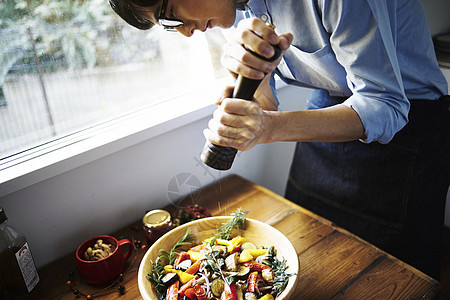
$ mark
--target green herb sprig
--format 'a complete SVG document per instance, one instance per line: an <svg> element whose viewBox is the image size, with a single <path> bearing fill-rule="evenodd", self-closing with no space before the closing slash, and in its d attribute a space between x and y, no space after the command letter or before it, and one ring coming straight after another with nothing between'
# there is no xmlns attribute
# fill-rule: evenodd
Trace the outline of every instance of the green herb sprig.
<svg viewBox="0 0 450 300"><path fill-rule="evenodd" d="M271 267L274 273L274 279L273 283L272 294L275 298L283 292L286 287L288 283L289 277L290 277L296 274L292 273L287 273L286 271L288 267L286 259L283 257L281 261L276 257L277 253L276 249L273 246L269 248L268 257L262 262Z"/></svg>
<svg viewBox="0 0 450 300"><path fill-rule="evenodd" d="M175 245L171 248L170 252L168 252L162 249L159 250L160 253L162 253L161 257L167 260L168 264L172 265L176 259L179 253L179 252L176 251L179 250L184 246L186 245L190 245L192 240L193 240L193 236L190 233L190 229L188 229L183 237L180 238Z"/></svg>
<svg viewBox="0 0 450 300"><path fill-rule="evenodd" d="M219 255L219 251L214 251L212 247L215 243L216 238L213 238L210 242L206 244L206 247L207 253L205 253L206 263L213 272L217 274L229 285L235 280L232 276L225 276L223 272L222 271L223 261L222 263L220 262L218 257Z"/></svg>
<svg viewBox="0 0 450 300"><path fill-rule="evenodd" d="M159 300L164 300L166 297L166 293L167 287L163 284L161 279L165 275L164 270L164 266L168 264L172 265L179 253L176 251L181 249L184 245L190 245L193 237L190 233L190 228L186 232L177 242L171 249L169 253L161 248L159 251L162 255L156 258L155 262L151 262L152 268L151 273L147 274L147 278L154 286ZM162 263L164 259L166 263Z"/></svg>
<svg viewBox="0 0 450 300"><path fill-rule="evenodd" d="M245 222L245 214L246 216L247 212L242 211L242 208L237 208L239 209L231 214L233 217L217 229L217 234L214 236L217 238L229 240L231 237L232 233L235 228L240 229L244 228Z"/></svg>
<svg viewBox="0 0 450 300"><path fill-rule="evenodd" d="M164 267L162 263L161 262L161 257L157 257L155 261L156 262L151 262L152 268L152 272L148 274L147 273L147 278L154 286L159 300L164 300L166 295L165 296L167 287L162 283L162 280L161 280L164 275Z"/></svg>

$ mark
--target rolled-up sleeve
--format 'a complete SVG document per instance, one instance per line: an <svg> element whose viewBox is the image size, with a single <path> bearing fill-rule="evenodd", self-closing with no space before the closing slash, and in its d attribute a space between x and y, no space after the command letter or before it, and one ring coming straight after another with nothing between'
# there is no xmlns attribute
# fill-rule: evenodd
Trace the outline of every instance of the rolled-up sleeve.
<svg viewBox="0 0 450 300"><path fill-rule="evenodd" d="M373 4L365 0L358 1L323 1L323 14L324 26L330 34L331 46L338 62L345 68L347 75L347 84L353 94L343 103L357 112L365 129L366 138L362 141L368 143L374 141L382 143L388 143L400 129L404 127L408 121L409 102L405 94L398 61L395 49L395 35L391 29L391 21L387 13L383 15L383 7L373 10Z"/></svg>

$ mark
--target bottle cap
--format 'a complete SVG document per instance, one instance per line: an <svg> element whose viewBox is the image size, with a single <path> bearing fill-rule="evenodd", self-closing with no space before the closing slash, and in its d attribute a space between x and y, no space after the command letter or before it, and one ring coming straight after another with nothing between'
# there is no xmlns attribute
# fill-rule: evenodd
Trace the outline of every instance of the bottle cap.
<svg viewBox="0 0 450 300"><path fill-rule="evenodd" d="M4 210L1 206L0 208L0 224L4 222L8 219Z"/></svg>
<svg viewBox="0 0 450 300"><path fill-rule="evenodd" d="M152 210L145 214L145 215L142 220L144 225L148 228L153 229L157 229L162 227L170 223L171 219L170 213L164 210Z"/></svg>

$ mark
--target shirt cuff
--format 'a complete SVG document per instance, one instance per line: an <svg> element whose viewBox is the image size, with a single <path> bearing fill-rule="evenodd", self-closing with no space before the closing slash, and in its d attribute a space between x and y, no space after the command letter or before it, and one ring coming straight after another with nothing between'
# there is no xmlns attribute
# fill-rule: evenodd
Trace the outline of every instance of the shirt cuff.
<svg viewBox="0 0 450 300"><path fill-rule="evenodd" d="M374 98L365 97L359 94L354 94L342 103L352 109L357 113L361 120L364 127L366 138L360 140L365 143L370 143L374 141L377 141L382 144L386 144L390 142L396 133L406 125L408 121L409 102L406 98L402 101L395 100L391 103L386 100L382 100Z"/></svg>

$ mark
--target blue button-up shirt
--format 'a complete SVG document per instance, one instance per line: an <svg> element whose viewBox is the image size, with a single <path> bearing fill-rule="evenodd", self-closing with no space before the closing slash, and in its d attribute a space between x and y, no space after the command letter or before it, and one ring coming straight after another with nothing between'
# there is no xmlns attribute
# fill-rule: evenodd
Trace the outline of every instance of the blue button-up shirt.
<svg viewBox="0 0 450 300"><path fill-rule="evenodd" d="M387 144L393 137L408 121L409 99L436 99L447 92L447 83L438 66L423 8L420 0L250 0L247 5L251 10L251 14L275 25L277 33L290 32L294 37L292 45L286 52L277 70L277 74L287 83L307 87L325 89L331 96L348 97L343 103L357 112L365 128L366 142L378 141ZM241 12L237 17L237 21L249 14L249 12Z"/></svg>

